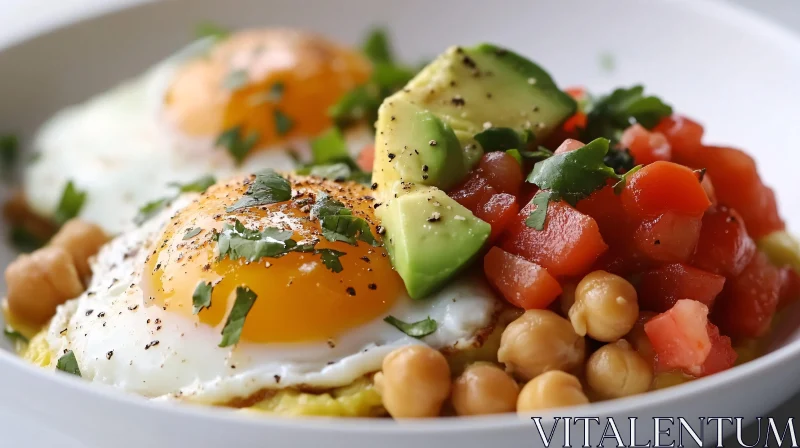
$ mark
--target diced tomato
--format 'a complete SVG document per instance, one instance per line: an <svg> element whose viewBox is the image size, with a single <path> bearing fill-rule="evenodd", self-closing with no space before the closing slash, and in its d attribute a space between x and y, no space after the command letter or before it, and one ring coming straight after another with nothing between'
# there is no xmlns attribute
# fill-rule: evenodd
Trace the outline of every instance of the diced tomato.
<svg viewBox="0 0 800 448"><path fill-rule="evenodd" d="M597 222L604 240L610 245L614 245L618 242L623 242L629 240L632 231L626 217L622 204L620 196L614 193L612 184L607 186L594 192L587 198L578 202L576 207L580 212L590 216Z"/></svg>
<svg viewBox="0 0 800 448"><path fill-rule="evenodd" d="M720 335L719 330L715 325L708 323L707 330L711 344L711 349L708 356L703 364L699 367L688 369L685 373L698 377L708 376L728 369L734 366L736 360L738 355L732 346L730 337Z"/></svg>
<svg viewBox="0 0 800 448"><path fill-rule="evenodd" d="M777 307L781 288L781 274L780 269L772 265L761 252L757 252L751 261L739 276L728 280L722 294L717 299L712 319L724 333L733 337L757 337L762 335L768 330Z"/></svg>
<svg viewBox="0 0 800 448"><path fill-rule="evenodd" d="M484 258L484 271L488 280L512 305L526 309L545 309L561 294L562 289L558 282L541 266L509 253L497 247L492 247Z"/></svg>
<svg viewBox="0 0 800 448"><path fill-rule="evenodd" d="M704 130L702 126L696 122L686 117L678 115L674 115L669 117L664 118L653 130L664 135L670 144L673 157L674 160L680 163L697 151L700 146Z"/></svg>
<svg viewBox="0 0 800 448"><path fill-rule="evenodd" d="M779 297L778 311L800 298L800 277L794 269L788 266L781 269L781 287Z"/></svg>
<svg viewBox="0 0 800 448"><path fill-rule="evenodd" d="M523 180L522 166L512 156L501 151L487 152L482 158L479 164L480 173L489 183L494 189L501 193L509 193L516 196L519 193Z"/></svg>
<svg viewBox="0 0 800 448"><path fill-rule="evenodd" d="M519 206L515 196L507 193L500 193L491 196L487 202L479 205L476 216L491 225L491 232L488 241L491 245L498 238L519 212Z"/></svg>
<svg viewBox="0 0 800 448"><path fill-rule="evenodd" d="M644 326L645 331L656 354L657 360L657 370L662 371L678 368L683 370L696 369L703 365L709 355L712 345L707 329L708 319L708 308L702 303L692 300L679 300L671 309L649 320Z"/></svg>
<svg viewBox="0 0 800 448"><path fill-rule="evenodd" d="M573 151L581 148L585 146L585 144L578 140L574 139L567 139L562 142L554 152L554 154L561 154Z"/></svg>
<svg viewBox="0 0 800 448"><path fill-rule="evenodd" d="M701 218L682 215L672 212L667 212L657 218L643 222L635 231L633 237L637 250L651 260L668 263L685 262L691 257L697 245L701 230Z"/></svg>
<svg viewBox="0 0 800 448"><path fill-rule="evenodd" d="M532 203L526 205L507 229L500 242L500 247L511 253L519 255L532 262L539 264L548 270L553 276L575 276L585 274L595 261L607 248L594 219L580 212L563 202L554 202L549 204L543 230L537 230L529 227L524 223L531 212L537 207Z"/></svg>
<svg viewBox="0 0 800 448"><path fill-rule="evenodd" d="M587 121L587 115L580 111L579 111L565 121L563 125L563 129L568 133L575 133L586 127Z"/></svg>
<svg viewBox="0 0 800 448"><path fill-rule="evenodd" d="M538 186L534 184L526 182L522 184L521 190L519 196L519 204L526 204L530 202L539 190Z"/></svg>
<svg viewBox="0 0 800 448"><path fill-rule="evenodd" d="M574 99L579 102L585 100L587 97L587 91L584 87L576 86L565 88L564 92L571 96Z"/></svg>
<svg viewBox="0 0 800 448"><path fill-rule="evenodd" d="M357 164L363 171L368 172L372 172L373 168L375 154L374 145L366 145L361 151L358 156L357 160Z"/></svg>
<svg viewBox="0 0 800 448"><path fill-rule="evenodd" d="M658 161L669 161L671 158L671 149L670 144L664 135L658 132L651 132L639 124L634 124L626 129L623 133L620 139L620 145L624 148L629 149L637 164L649 164Z"/></svg>
<svg viewBox="0 0 800 448"><path fill-rule="evenodd" d="M691 262L694 266L707 271L729 277L736 277L749 264L756 251L756 245L746 232L743 219L735 210L723 206L719 206L708 210L704 216L697 246Z"/></svg>
<svg viewBox="0 0 800 448"><path fill-rule="evenodd" d="M711 176L706 173L706 174L702 176L701 185L706 193L707 196L713 207L718 204L715 191L711 177Z"/></svg>
<svg viewBox="0 0 800 448"><path fill-rule="evenodd" d="M721 276L685 265L675 263L666 265L642 273L639 284L637 288L640 308L658 312L663 312L671 308L679 300L688 299L695 300L702 303L711 309L716 297L723 289L725 278Z"/></svg>
<svg viewBox="0 0 800 448"><path fill-rule="evenodd" d="M474 213L477 211L480 204L486 203L494 195L498 193L489 183L487 179L482 176L480 170L473 170L462 184L449 192L449 196Z"/></svg>
<svg viewBox="0 0 800 448"><path fill-rule="evenodd" d="M721 147L704 146L690 156L680 162L696 168L705 168L713 180L715 192L719 203L736 209L744 219L748 232L752 238L757 239L773 231L785 229L785 225L778 213L774 192L769 188L763 185L758 174L755 162L750 156L737 149Z"/></svg>
<svg viewBox="0 0 800 448"><path fill-rule="evenodd" d="M670 162L658 161L644 167L632 175L622 193L622 204L629 215L639 219L654 218L666 212L675 212L682 215L701 217L709 206L710 202L698 179L697 175L689 168Z"/></svg>
<svg viewBox="0 0 800 448"><path fill-rule="evenodd" d="M612 244L607 251L602 254L593 266L591 270L602 270L624 277L636 274L650 267L654 263L634 249L632 249L630 244L620 244L614 245Z"/></svg>

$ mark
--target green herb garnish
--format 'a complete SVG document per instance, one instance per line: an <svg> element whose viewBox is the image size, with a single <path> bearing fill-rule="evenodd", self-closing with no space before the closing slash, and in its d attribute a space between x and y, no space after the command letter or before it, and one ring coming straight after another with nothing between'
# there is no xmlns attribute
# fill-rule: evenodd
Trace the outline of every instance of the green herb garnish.
<svg viewBox="0 0 800 448"><path fill-rule="evenodd" d="M230 35L230 31L214 23L209 21L205 21L198 24L195 29L195 36L198 38L211 38L215 39L220 40L229 36Z"/></svg>
<svg viewBox="0 0 800 448"><path fill-rule="evenodd" d="M485 152L496 151L504 151L512 149L523 150L527 145L527 136L522 136L512 128L500 127L491 127L479 133L474 136L475 140L478 141Z"/></svg>
<svg viewBox="0 0 800 448"><path fill-rule="evenodd" d="M77 189L72 181L68 181L63 191L58 207L55 212L54 219L58 224L62 224L75 217L79 214L85 202L87 194L85 191L81 191Z"/></svg>
<svg viewBox="0 0 800 448"><path fill-rule="evenodd" d="M0 161L4 170L7 170L13 167L17 160L19 155L19 145L18 138L14 135L9 134L0 136Z"/></svg>
<svg viewBox="0 0 800 448"><path fill-rule="evenodd" d="M517 149L510 149L505 151L508 155L512 156L519 164L524 166L522 156L519 150Z"/></svg>
<svg viewBox="0 0 800 448"><path fill-rule="evenodd" d="M57 362L56 369L67 373L75 375L80 377L81 373L75 356L72 350L66 352L59 358Z"/></svg>
<svg viewBox="0 0 800 448"><path fill-rule="evenodd" d="M331 249L319 249L314 252L321 255L321 259L324 265L330 270L335 273L341 272L344 269L339 259L342 256L346 255L346 253L339 251Z"/></svg>
<svg viewBox="0 0 800 448"><path fill-rule="evenodd" d="M202 309L211 307L211 295L214 287L212 283L200 281L197 285L192 297L193 301L193 314L198 314Z"/></svg>
<svg viewBox="0 0 800 448"><path fill-rule="evenodd" d="M276 108L273 112L275 123L275 127L276 131L279 136L284 136L290 131L294 124L293 120Z"/></svg>
<svg viewBox="0 0 800 448"><path fill-rule="evenodd" d="M586 105L587 123L582 136L583 141L592 140L601 137L607 138L615 143L619 141L623 131L635 122L648 129L652 129L663 118L672 114L672 108L656 96L644 96L644 86L635 86L630 88L618 88L608 95L601 97L595 101L591 101Z"/></svg>
<svg viewBox="0 0 800 448"><path fill-rule="evenodd" d="M210 175L205 175L195 180L184 184L182 184L173 182L168 185L178 188L181 193L191 192L195 192L202 193L208 188L216 182L215 176Z"/></svg>
<svg viewBox="0 0 800 448"><path fill-rule="evenodd" d="M551 194L549 191L541 190L536 193L531 202L537 207L529 215L525 222L527 227L533 228L536 230L542 230L546 219L546 214L549 202L551 198Z"/></svg>
<svg viewBox="0 0 800 448"><path fill-rule="evenodd" d="M237 164L241 163L250 151L256 145L261 135L255 131L250 132L247 136L243 138L241 126L236 126L222 132L217 138L216 145L225 147L234 158Z"/></svg>
<svg viewBox="0 0 800 448"><path fill-rule="evenodd" d="M373 28L368 34L363 45L363 53L374 63L390 63L394 61L393 53L389 41L388 35L386 30L382 28Z"/></svg>
<svg viewBox="0 0 800 448"><path fill-rule="evenodd" d="M175 197L167 197L155 200L147 203L139 209L138 214L134 218L134 223L138 225L142 224L157 214L171 204Z"/></svg>
<svg viewBox="0 0 800 448"><path fill-rule="evenodd" d="M6 325L4 329L4 335L11 341L15 343L27 343L29 342L28 338L23 335L18 331L7 325Z"/></svg>
<svg viewBox="0 0 800 448"><path fill-rule="evenodd" d="M329 108L328 114L334 121L337 127L344 128L363 120L369 123L374 123L377 119L377 115L378 109L383 99L376 87L363 85L357 87L343 95L337 102Z"/></svg>
<svg viewBox="0 0 800 448"><path fill-rule="evenodd" d="M247 315L255 302L257 295L246 286L239 286L236 290L236 298L222 331L222 339L218 347L226 347L237 344L240 338Z"/></svg>
<svg viewBox="0 0 800 448"><path fill-rule="evenodd" d="M285 84L279 81L273 84L270 88L268 95L269 100L274 103L278 103L282 98L285 90Z"/></svg>
<svg viewBox="0 0 800 448"><path fill-rule="evenodd" d="M345 141L340 130L334 127L330 129L311 141L311 147L313 163L321 165L341 162L348 163L352 160Z"/></svg>
<svg viewBox="0 0 800 448"><path fill-rule="evenodd" d="M30 232L29 230L22 226L18 225L13 225L9 231L9 240L19 252L28 253L32 252L44 246L47 241L43 240Z"/></svg>
<svg viewBox="0 0 800 448"><path fill-rule="evenodd" d="M223 87L228 90L234 91L239 89L245 86L249 79L249 75L247 70L243 69L234 70L227 74L223 81Z"/></svg>
<svg viewBox="0 0 800 448"><path fill-rule="evenodd" d="M423 320L412 323L407 323L396 318L390 315L383 320L393 326L407 335L418 339L434 333L438 327L437 322L429 317Z"/></svg>
<svg viewBox="0 0 800 448"><path fill-rule="evenodd" d="M192 238L198 235L202 230L201 228L197 227L193 227L188 229L187 229L182 239L187 240Z"/></svg>
<svg viewBox="0 0 800 448"><path fill-rule="evenodd" d="M227 255L231 260L244 259L251 262L264 257L280 257L293 250L297 244L291 237L291 231L268 227L262 231L246 228L238 219L232 224L226 223L223 227L222 231L214 236L218 243L220 260Z"/></svg>
<svg viewBox="0 0 800 448"><path fill-rule="evenodd" d="M255 178L248 188L243 197L231 206L226 208L227 213L244 208L266 205L274 203L283 202L291 199L291 186L289 181L271 169L265 169L255 174Z"/></svg>
<svg viewBox="0 0 800 448"><path fill-rule="evenodd" d="M353 215L351 210L346 208L344 204L329 197L327 194L319 193L316 201L311 210L311 216L319 219L321 224L323 237L332 242L342 241L352 245L356 245L358 240L365 242L374 246L379 246L380 244L373 235L370 227L365 219Z"/></svg>

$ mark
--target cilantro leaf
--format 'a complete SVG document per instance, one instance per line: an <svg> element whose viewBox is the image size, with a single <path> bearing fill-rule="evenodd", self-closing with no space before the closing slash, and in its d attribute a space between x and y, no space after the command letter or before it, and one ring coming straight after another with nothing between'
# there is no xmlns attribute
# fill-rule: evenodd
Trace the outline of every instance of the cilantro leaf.
<svg viewBox="0 0 800 448"><path fill-rule="evenodd" d="M652 128L664 117L669 116L672 112L672 108L656 96L644 96L644 86L635 86L630 88L618 88L611 93L587 104L586 108L587 114L587 123L582 136L582 140L590 140L600 137L604 137L614 142L618 142L623 131L633 123L638 123L648 129Z"/></svg>
<svg viewBox="0 0 800 448"><path fill-rule="evenodd" d="M271 169L265 169L255 174L255 178L248 188L243 197L231 206L226 208L226 212L231 212L239 209L287 201L291 198L291 186L289 181Z"/></svg>
<svg viewBox="0 0 800 448"><path fill-rule="evenodd" d="M373 246L378 246L381 244L375 238L367 221L362 218L353 215L351 210L346 208L344 204L331 198L326 194L320 193L310 212L312 218L316 217L321 221L322 233L325 238L331 242L342 241L352 245L356 245L358 240L365 242Z"/></svg>
<svg viewBox="0 0 800 448"><path fill-rule="evenodd" d="M227 74L223 80L223 88L233 91L238 90L246 85L249 80L249 74L247 70L243 69L234 70Z"/></svg>
<svg viewBox="0 0 800 448"><path fill-rule="evenodd" d="M390 45L388 35L386 30L382 28L375 28L370 31L363 45L363 52L372 63L391 63L394 59L393 53Z"/></svg>
<svg viewBox="0 0 800 448"><path fill-rule="evenodd" d="M63 224L67 221L77 216L85 203L87 193L77 189L72 181L68 181L64 189L58 206L53 217L58 224Z"/></svg>
<svg viewBox="0 0 800 448"><path fill-rule="evenodd" d="M237 164L241 163L250 151L256 145L261 135L255 131L250 132L247 136L243 138L241 126L236 126L222 132L217 138L216 145L226 148L234 158Z"/></svg>
<svg viewBox="0 0 800 448"><path fill-rule="evenodd" d="M553 156L554 152L540 145L537 150L533 151L520 151L520 156L525 159L537 160L541 160L546 159Z"/></svg>
<svg viewBox="0 0 800 448"><path fill-rule="evenodd" d="M269 100L274 103L278 103L282 98L285 90L285 86L283 82L278 81L273 84L270 88L268 95Z"/></svg>
<svg viewBox="0 0 800 448"><path fill-rule="evenodd" d="M56 369L70 374L76 375L80 377L81 373L75 356L73 351L70 350L65 353L59 358L57 362Z"/></svg>
<svg viewBox="0 0 800 448"><path fill-rule="evenodd" d="M608 179L620 179L611 167L605 165L604 158L609 148L609 141L603 138L599 138L572 152L555 155L545 160L536 163L527 180L542 189L551 191L553 200L564 200L573 205L590 194L606 185Z"/></svg>
<svg viewBox="0 0 800 448"><path fill-rule="evenodd" d="M479 133L474 136L475 140L478 141L485 152L496 151L504 151L514 149L520 150L526 148L526 140L512 128L500 127L491 127Z"/></svg>
<svg viewBox="0 0 800 448"><path fill-rule="evenodd" d="M333 120L337 127L344 128L352 124L363 120L373 124L377 119L377 112L383 98L374 86L361 85L356 87L342 96L338 101L329 108L328 114Z"/></svg>
<svg viewBox="0 0 800 448"><path fill-rule="evenodd" d="M279 136L284 136L291 130L294 125L294 123L292 119L276 108L273 112L275 123L275 127L276 131Z"/></svg>
<svg viewBox="0 0 800 448"><path fill-rule="evenodd" d="M193 314L198 314L203 308L210 308L211 304L211 295L214 287L212 283L200 281L197 285L192 297L193 301Z"/></svg>
<svg viewBox="0 0 800 448"><path fill-rule="evenodd" d="M231 260L244 259L251 262L266 257L279 257L289 252L297 245L296 241L290 239L292 235L291 231L268 227L262 231L247 228L237 219L234 224L226 223L220 233L216 234L216 239L218 243L219 259L223 258L227 255Z"/></svg>
<svg viewBox="0 0 800 448"><path fill-rule="evenodd" d="M346 143L339 129L333 127L316 138L311 141L312 163L321 165L342 162L347 163L352 162Z"/></svg>
<svg viewBox="0 0 800 448"><path fill-rule="evenodd" d="M237 344L240 338L247 315L258 297L252 290L245 286L240 286L236 288L236 298L227 319L222 331L222 339L219 344L219 347L226 347Z"/></svg>
<svg viewBox="0 0 800 448"><path fill-rule="evenodd" d="M201 228L197 227L194 227L187 229L182 239L187 240L193 238L193 237L198 235L202 230Z"/></svg>
<svg viewBox="0 0 800 448"><path fill-rule="evenodd" d="M339 259L339 257L346 255L346 253L339 251L331 249L319 249L314 252L321 255L321 259L324 265L330 270L335 273L341 272L344 269Z"/></svg>
<svg viewBox="0 0 800 448"><path fill-rule="evenodd" d="M510 149L505 151L505 153L513 157L519 164L524 166L522 156L519 150L517 149Z"/></svg>
<svg viewBox="0 0 800 448"><path fill-rule="evenodd" d="M10 326L6 325L4 329L4 335L11 341L15 343L19 342L23 343L27 343L30 341L24 335Z"/></svg>
<svg viewBox="0 0 800 448"><path fill-rule="evenodd" d="M212 175L205 175L195 180L184 184L173 182L168 185L178 188L180 193L190 192L194 192L203 193L208 188L216 182L216 178Z"/></svg>
<svg viewBox="0 0 800 448"><path fill-rule="evenodd" d="M619 180L613 187L614 191L617 195L621 194L629 178L643 167L643 165L639 165L634 167L629 170L624 174L620 176Z"/></svg>
<svg viewBox="0 0 800 448"><path fill-rule="evenodd" d="M414 71L406 67L389 63L376 63L373 67L373 71L371 77L371 82L382 89L387 89L393 91L398 89L408 83L415 75Z"/></svg>
<svg viewBox="0 0 800 448"><path fill-rule="evenodd" d="M418 339L434 333L438 327L437 322L429 317L423 320L412 323L407 323L396 318L390 315L383 320L393 326L407 335Z"/></svg>
<svg viewBox="0 0 800 448"><path fill-rule="evenodd" d="M7 170L13 167L19 155L19 144L18 139L15 135L9 134L0 136L0 162L2 165L2 169Z"/></svg>
<svg viewBox="0 0 800 448"><path fill-rule="evenodd" d="M230 31L212 22L208 21L205 21L198 24L195 29L195 36L198 38L211 38L215 39L220 40L229 36L230 35Z"/></svg>
<svg viewBox="0 0 800 448"><path fill-rule="evenodd" d="M539 190L533 198L532 203L537 207L529 215L525 222L527 227L537 230L543 230L546 218L546 214L551 196L551 192L544 190Z"/></svg>
<svg viewBox="0 0 800 448"><path fill-rule="evenodd" d="M138 214L134 218L134 223L138 225L142 224L157 214L171 204L175 197L165 197L147 203L139 209Z"/></svg>
<svg viewBox="0 0 800 448"><path fill-rule="evenodd" d="M344 163L333 163L335 164L323 165L316 165L304 170L309 175L326 179L333 180L338 182L350 179L352 177L353 173L350 167Z"/></svg>

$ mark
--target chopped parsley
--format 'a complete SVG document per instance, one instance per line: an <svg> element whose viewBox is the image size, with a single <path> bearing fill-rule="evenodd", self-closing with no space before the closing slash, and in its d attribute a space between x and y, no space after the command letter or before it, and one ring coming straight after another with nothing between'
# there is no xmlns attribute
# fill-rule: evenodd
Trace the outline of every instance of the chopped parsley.
<svg viewBox="0 0 800 448"><path fill-rule="evenodd" d="M178 188L180 193L192 192L204 193L210 186L217 182L213 175L205 175L195 180L184 184L182 184L173 182L168 185Z"/></svg>
<svg viewBox="0 0 800 448"><path fill-rule="evenodd" d="M248 188L243 197L231 206L226 208L226 212L230 212L245 208L264 205L286 201L291 199L291 186L289 181L271 169L265 169L255 174L255 178Z"/></svg>
<svg viewBox="0 0 800 448"><path fill-rule="evenodd" d="M134 218L134 223L138 225L142 224L157 214L171 204L175 197L165 197L147 203L139 209L138 214Z"/></svg>
<svg viewBox="0 0 800 448"><path fill-rule="evenodd" d="M233 157L238 165L240 164L257 143L260 138L260 134L256 131L252 131L245 137L242 136L242 131L241 126L236 126L222 132L217 138L216 145L226 148Z"/></svg>
<svg viewBox="0 0 800 448"><path fill-rule="evenodd" d="M218 242L219 260L227 256L232 260L243 259L251 262L264 257L280 257L291 251L297 246L297 242L291 239L292 232L271 227L267 227L262 231L247 228L237 219L234 224L226 223L221 232L215 234L214 238Z"/></svg>
<svg viewBox="0 0 800 448"><path fill-rule="evenodd" d="M246 85L249 80L249 75L247 70L243 69L238 69L232 71L226 75L223 81L223 86L225 89L233 91L238 90Z"/></svg>
<svg viewBox="0 0 800 448"><path fill-rule="evenodd" d="M4 335L11 341L15 343L27 343L30 341L24 335L10 326L6 325L4 329Z"/></svg>
<svg viewBox="0 0 800 448"><path fill-rule="evenodd" d="M278 103L282 98L285 90L285 86L283 82L278 81L273 84L270 88L268 95L269 100L274 103Z"/></svg>
<svg viewBox="0 0 800 448"><path fill-rule="evenodd" d="M609 140L601 137L592 141L583 147L571 152L555 155L537 163L528 177L527 182L535 184L541 189L533 198L533 202L536 207L526 220L526 225L537 230L543 230L549 202L563 200L574 206L579 201L607 185L609 180L616 180L615 192L621 191L629 174L621 175L616 173L613 168L605 164L605 158L609 150ZM634 168L628 172L632 173L639 168Z"/></svg>
<svg viewBox="0 0 800 448"><path fill-rule="evenodd" d="M187 240L192 238L198 235L202 230L201 228L197 227L193 227L188 229L187 229L182 239Z"/></svg>
<svg viewBox="0 0 800 448"><path fill-rule="evenodd" d="M374 63L388 63L393 62L394 59L392 50L389 41L388 35L385 29L381 28L373 28L368 34L363 45L363 54Z"/></svg>
<svg viewBox="0 0 800 448"><path fill-rule="evenodd" d="M18 139L15 135L9 134L7 135L0 135L0 161L3 170L7 170L11 169L18 159L19 153L19 144Z"/></svg>
<svg viewBox="0 0 800 448"><path fill-rule="evenodd" d="M75 356L72 350L66 352L59 358L57 362L56 369L67 373L75 375L80 377L81 373Z"/></svg>
<svg viewBox="0 0 800 448"><path fill-rule="evenodd" d="M371 179L371 173L364 172L351 157L341 131L335 126L311 141L312 163L297 169L298 174L305 174L337 181L352 180L363 183L369 183Z"/></svg>
<svg viewBox="0 0 800 448"><path fill-rule="evenodd" d="M321 255L321 259L326 268L330 270L335 273L339 273L344 269L339 259L341 256L346 255L346 253L339 251L331 249L319 249L314 252Z"/></svg>
<svg viewBox="0 0 800 448"><path fill-rule="evenodd" d="M407 323L396 318L390 315L383 320L393 326L407 335L418 339L434 333L438 327L437 322L429 317L423 320L412 323Z"/></svg>
<svg viewBox="0 0 800 448"><path fill-rule="evenodd" d="M337 127L344 128L363 120L369 123L374 123L377 119L377 112L383 98L374 86L363 85L357 87L346 93L333 105L328 109L328 114L334 121Z"/></svg>
<svg viewBox="0 0 800 448"><path fill-rule="evenodd" d="M546 159L554 155L554 152L540 145L537 150L533 151L520 151L520 156L525 159L537 160L541 160Z"/></svg>
<svg viewBox="0 0 800 448"><path fill-rule="evenodd" d="M532 133L529 132L523 135L511 128L503 127L492 127L482 131L474 136L475 140L481 145L485 152L496 151L504 151L512 149L522 150L526 147L528 142L532 139Z"/></svg>
<svg viewBox="0 0 800 448"><path fill-rule="evenodd" d="M227 319L222 331L222 339L219 344L219 347L226 347L237 344L240 338L247 315L255 302L257 295L246 286L240 286L236 288L236 298Z"/></svg>
<svg viewBox="0 0 800 448"><path fill-rule="evenodd" d="M71 180L67 182L67 183L62 193L62 195L54 215L55 223L63 224L78 215L84 204L86 199L87 193L77 189Z"/></svg>
<svg viewBox="0 0 800 448"><path fill-rule="evenodd" d="M198 24L195 29L195 36L198 38L210 38L218 40L224 39L230 35L230 31L219 25L209 21L205 21Z"/></svg>
<svg viewBox="0 0 800 448"><path fill-rule="evenodd" d="M368 223L362 218L353 215L351 210L346 208L344 204L331 198L326 194L320 193L311 211L311 216L319 219L321 224L323 237L332 242L341 241L357 246L357 240L363 241L373 246L379 246L380 244L374 236Z"/></svg>
<svg viewBox="0 0 800 448"><path fill-rule="evenodd" d="M279 136L283 136L287 134L292 128L294 124L293 120L278 109L274 109L273 114L275 123L275 127L276 131Z"/></svg>
<svg viewBox="0 0 800 448"><path fill-rule="evenodd" d="M19 252L26 253L32 252L44 246L47 241L40 238L32 233L25 227L18 225L13 225L9 231L9 240Z"/></svg>
<svg viewBox="0 0 800 448"><path fill-rule="evenodd" d="M644 96L644 86L635 86L628 88L617 88L610 94L589 102L586 106L587 123L582 136L583 141L588 141L601 137L609 139L614 143L618 142L623 131L635 122L650 130L663 118L672 114L672 108L656 96Z"/></svg>
<svg viewBox="0 0 800 448"><path fill-rule="evenodd" d="M193 303L193 314L198 314L202 309L211 307L211 295L214 287L212 283L200 281L197 285L192 297Z"/></svg>

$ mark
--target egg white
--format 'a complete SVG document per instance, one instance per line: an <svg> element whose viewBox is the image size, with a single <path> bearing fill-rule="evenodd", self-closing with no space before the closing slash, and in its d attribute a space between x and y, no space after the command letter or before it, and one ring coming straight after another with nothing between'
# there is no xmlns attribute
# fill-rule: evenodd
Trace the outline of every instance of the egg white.
<svg viewBox="0 0 800 448"><path fill-rule="evenodd" d="M59 307L48 329L47 339L54 362L66 349L74 352L84 378L145 396L162 400L180 400L212 404L226 403L237 398L248 397L262 390L299 386L322 389L347 385L363 375L379 370L384 356L399 346L424 343L439 349L460 349L477 345L480 333L492 325L500 303L482 280L466 278L457 279L439 293L422 301L416 301L403 294L388 314L407 322L416 322L429 316L438 322L437 331L421 340L412 338L383 321L384 316L328 340L311 343L260 344L243 341L234 347L218 348L221 337L218 330L146 302L139 287L150 243L158 237L174 212L197 196L192 194L181 197L172 207L138 228L118 237L102 249L95 261L93 280L87 292Z"/></svg>
<svg viewBox="0 0 800 448"><path fill-rule="evenodd" d="M176 131L163 116L164 96L176 71L187 59L201 56L209 50L212 40L201 40L163 61L140 76L83 103L62 110L41 127L33 140L33 149L38 157L24 170L23 187L27 202L35 212L46 217L53 217L65 186L69 180L88 195L79 217L98 224L111 234L117 234L129 227L139 208L148 202L174 194L176 190L168 185L172 182L187 183L209 173L221 179L236 173L250 173L266 167L282 170L292 169L296 163L287 148L291 148L302 156L310 154L308 139L299 139L274 148L265 148L253 153L239 167L224 148L215 147L215 138L192 138ZM373 139L365 125L348 132L345 138L354 156Z"/></svg>

